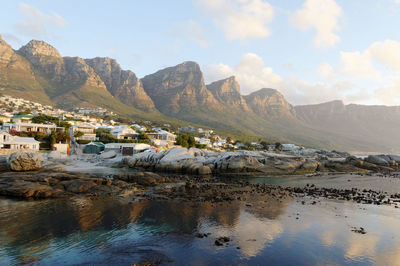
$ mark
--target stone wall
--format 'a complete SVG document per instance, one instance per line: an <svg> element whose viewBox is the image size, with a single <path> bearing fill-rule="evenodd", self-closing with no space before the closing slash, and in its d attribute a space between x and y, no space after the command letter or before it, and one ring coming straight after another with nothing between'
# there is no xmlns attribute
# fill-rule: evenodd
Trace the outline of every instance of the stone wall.
<svg viewBox="0 0 400 266"><path fill-rule="evenodd" d="M0 149L0 156L3 155L7 155L17 152L38 152L37 150L25 149Z"/></svg>

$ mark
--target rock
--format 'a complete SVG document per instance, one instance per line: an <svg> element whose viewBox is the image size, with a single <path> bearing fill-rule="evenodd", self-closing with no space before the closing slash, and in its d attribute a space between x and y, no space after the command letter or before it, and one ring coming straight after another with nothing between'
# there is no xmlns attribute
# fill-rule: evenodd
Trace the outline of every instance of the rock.
<svg viewBox="0 0 400 266"><path fill-rule="evenodd" d="M198 168L198 173L196 174L201 175L208 175L212 174L212 172L210 168L211 167L205 166L200 166L202 167Z"/></svg>
<svg viewBox="0 0 400 266"><path fill-rule="evenodd" d="M186 148L172 148L166 152L160 161L161 164L167 164L169 163L183 161L181 160L193 159L194 157L193 153L189 152Z"/></svg>
<svg viewBox="0 0 400 266"><path fill-rule="evenodd" d="M366 159L365 157L365 161L370 163L382 166L389 166L389 163L386 157L375 155L369 155Z"/></svg>
<svg viewBox="0 0 400 266"><path fill-rule="evenodd" d="M117 155L115 151L106 151L108 152L104 152L100 154L100 158L105 159L111 159L116 157Z"/></svg>
<svg viewBox="0 0 400 266"><path fill-rule="evenodd" d="M48 157L47 155L48 160L54 160L52 161L61 160L66 160L68 159L68 155L64 153L62 153L58 151L51 151L48 155Z"/></svg>
<svg viewBox="0 0 400 266"><path fill-rule="evenodd" d="M30 152L18 152L10 155L8 161L9 168L14 171L26 171L39 170L41 167L43 161L43 157L40 153Z"/></svg>
<svg viewBox="0 0 400 266"><path fill-rule="evenodd" d="M3 172L8 170L7 157L4 156L0 156L0 172Z"/></svg>
<svg viewBox="0 0 400 266"><path fill-rule="evenodd" d="M92 188L96 186L96 183L95 183L91 181L84 180L80 180L78 179L79 180L66 181L69 182L65 185L65 189L70 192L75 193L82 193L87 191Z"/></svg>
<svg viewBox="0 0 400 266"><path fill-rule="evenodd" d="M140 185L145 186L154 186L160 183L168 182L170 180L166 178L159 175L155 173L149 172L136 172L138 173L121 174L117 174L113 176L114 180L121 180L127 182L134 182Z"/></svg>
<svg viewBox="0 0 400 266"><path fill-rule="evenodd" d="M400 156L398 155L388 155L388 157L391 158L389 159L398 163L400 163Z"/></svg>

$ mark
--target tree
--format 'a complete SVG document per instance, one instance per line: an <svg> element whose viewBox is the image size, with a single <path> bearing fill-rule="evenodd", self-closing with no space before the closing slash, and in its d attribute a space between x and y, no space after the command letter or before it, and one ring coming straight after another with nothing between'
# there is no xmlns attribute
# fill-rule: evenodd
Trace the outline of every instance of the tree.
<svg viewBox="0 0 400 266"><path fill-rule="evenodd" d="M283 145L279 142L276 142L275 145L275 149L279 151L281 151L283 149Z"/></svg>
<svg viewBox="0 0 400 266"><path fill-rule="evenodd" d="M84 133L80 131L77 131L74 133L74 137L77 138L78 138L84 135Z"/></svg>
<svg viewBox="0 0 400 266"><path fill-rule="evenodd" d="M96 131L96 137L98 137L99 141L100 141L104 143L108 143L116 141L115 140L114 136L111 134L109 129L102 128L98 128Z"/></svg>

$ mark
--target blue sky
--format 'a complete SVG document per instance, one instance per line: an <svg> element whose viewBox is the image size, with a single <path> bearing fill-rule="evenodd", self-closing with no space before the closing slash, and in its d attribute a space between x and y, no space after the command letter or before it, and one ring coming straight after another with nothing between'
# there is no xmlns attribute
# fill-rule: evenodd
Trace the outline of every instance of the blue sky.
<svg viewBox="0 0 400 266"><path fill-rule="evenodd" d="M16 49L32 39L44 40L57 48L63 56L77 56L85 58L104 56L116 58L123 68L133 70L139 77L188 60L199 62L207 82L235 75L245 95L264 87L272 87L282 92L292 104L318 103L338 99L351 103L400 105L400 0L293 0L289 1L275 0L194 0L102 1L5 1L1 0L0 33L4 39Z"/></svg>

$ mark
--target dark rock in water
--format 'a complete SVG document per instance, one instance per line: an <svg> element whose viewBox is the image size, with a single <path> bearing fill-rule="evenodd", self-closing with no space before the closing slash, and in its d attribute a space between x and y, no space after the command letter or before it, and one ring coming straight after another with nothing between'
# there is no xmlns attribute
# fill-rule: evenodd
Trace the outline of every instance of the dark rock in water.
<svg viewBox="0 0 400 266"><path fill-rule="evenodd" d="M165 177L163 177L155 173L149 172L135 172L137 173L121 174L117 174L112 177L117 180L121 180L127 182L134 182L140 185L145 186L156 186L157 184L164 183L169 181L169 179Z"/></svg>
<svg viewBox="0 0 400 266"><path fill-rule="evenodd" d="M70 196L76 194L84 195L88 194L93 195L117 195L125 191L134 191L137 189L132 185L122 181L115 181L104 178L94 178L83 174L73 173L53 173L49 172L33 173L22 173L7 172L0 174L0 195L7 196L25 198L50 198Z"/></svg>
<svg viewBox="0 0 400 266"><path fill-rule="evenodd" d="M390 158L385 156L371 155L370 155L364 160L367 162L381 166L389 166L389 163L387 159L389 158L390 161Z"/></svg>
<svg viewBox="0 0 400 266"><path fill-rule="evenodd" d="M215 243L216 246L222 246L230 241L230 238L228 237L223 236L225 237L220 237L216 239L214 243Z"/></svg>
<svg viewBox="0 0 400 266"><path fill-rule="evenodd" d="M351 231L357 233L362 234L366 234L366 232L364 228L362 227L356 228L358 227L352 227Z"/></svg>
<svg viewBox="0 0 400 266"><path fill-rule="evenodd" d="M66 181L69 182L65 187L66 190L73 193L80 193L85 192L97 185L94 182L85 180L81 180L77 179L79 180Z"/></svg>

